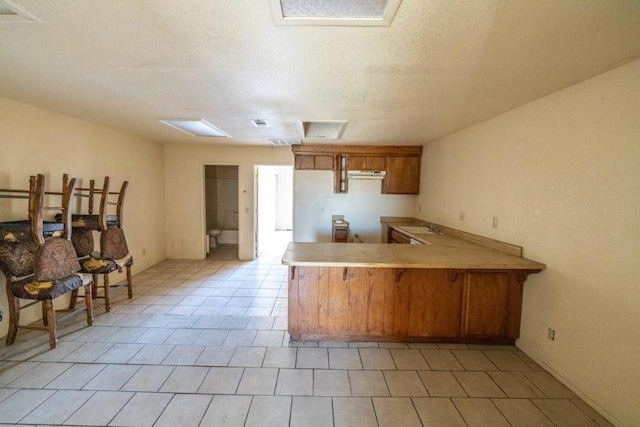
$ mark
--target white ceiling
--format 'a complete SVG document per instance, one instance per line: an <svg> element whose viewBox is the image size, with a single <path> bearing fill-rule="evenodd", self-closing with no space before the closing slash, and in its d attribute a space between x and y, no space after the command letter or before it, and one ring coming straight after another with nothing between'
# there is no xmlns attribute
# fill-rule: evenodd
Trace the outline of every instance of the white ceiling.
<svg viewBox="0 0 640 427"><path fill-rule="evenodd" d="M301 138L300 120L349 120L340 143L390 144L421 144L456 131L636 59L640 58L640 0L403 0L390 27L289 26L275 25L268 0L11 0L44 21L30 24L0 23L0 96L5 97L143 136L161 142L221 144L269 144L269 138ZM159 123L162 118L205 118L232 138L196 138ZM250 119L267 119L269 128L257 128Z"/></svg>

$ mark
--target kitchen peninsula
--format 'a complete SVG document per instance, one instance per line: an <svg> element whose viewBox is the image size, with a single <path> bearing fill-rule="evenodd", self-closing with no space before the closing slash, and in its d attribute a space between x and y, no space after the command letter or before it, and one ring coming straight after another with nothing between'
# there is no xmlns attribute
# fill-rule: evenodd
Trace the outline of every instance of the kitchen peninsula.
<svg viewBox="0 0 640 427"><path fill-rule="evenodd" d="M281 261L289 267L289 289L288 328L292 340L393 341L404 342L448 342L513 344L519 335L523 285L528 275L543 270L545 265L464 238L464 233L458 235L422 233L413 234L402 223L382 225L395 229L423 244L290 243Z"/></svg>

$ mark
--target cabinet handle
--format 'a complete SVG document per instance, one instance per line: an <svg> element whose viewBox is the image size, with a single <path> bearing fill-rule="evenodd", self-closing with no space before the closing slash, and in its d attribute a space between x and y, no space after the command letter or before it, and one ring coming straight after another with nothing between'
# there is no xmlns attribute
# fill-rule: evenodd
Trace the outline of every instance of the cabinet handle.
<svg viewBox="0 0 640 427"><path fill-rule="evenodd" d="M343 281L346 281L347 279L348 271L348 267L344 267L343 272Z"/></svg>
<svg viewBox="0 0 640 427"><path fill-rule="evenodd" d="M295 266L291 266L290 269L290 280L294 280L295 276Z"/></svg>

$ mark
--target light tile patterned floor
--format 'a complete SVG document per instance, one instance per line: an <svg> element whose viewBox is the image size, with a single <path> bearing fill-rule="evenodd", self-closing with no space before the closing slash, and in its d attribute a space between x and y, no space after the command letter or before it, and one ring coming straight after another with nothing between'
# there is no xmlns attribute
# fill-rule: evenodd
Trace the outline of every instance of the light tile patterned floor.
<svg viewBox="0 0 640 427"><path fill-rule="evenodd" d="M97 300L95 327L85 328L81 317L60 329L59 348L49 352L45 333L20 331L17 344L0 348L0 425L188 426L504 426L579 426L612 425L515 347L422 344L322 342L288 343L286 269L279 261L284 249L283 242L272 247L255 262L237 261L237 247L221 245L204 261L168 260L134 276L134 300L118 295L109 314L104 313L102 300Z"/></svg>

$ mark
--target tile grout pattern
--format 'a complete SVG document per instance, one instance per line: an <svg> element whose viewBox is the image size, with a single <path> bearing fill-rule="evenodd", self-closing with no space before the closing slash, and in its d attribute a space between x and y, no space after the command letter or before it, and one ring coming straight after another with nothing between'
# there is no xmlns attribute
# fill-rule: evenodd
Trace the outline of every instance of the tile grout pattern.
<svg viewBox="0 0 640 427"><path fill-rule="evenodd" d="M0 347L0 425L6 425L193 426L229 425L234 426L413 426L472 426L529 425L608 426L612 425L516 347L449 344L417 344L362 342L311 342L289 343L287 328L287 269L279 261L289 236L286 232L281 240L254 262L237 261L237 245L221 245L204 261L168 260L134 276L134 300L120 293L114 300L112 313L103 313L98 299L95 326L87 328L80 318L60 329L59 348L48 352L47 335L38 331L19 333L16 345Z"/></svg>

